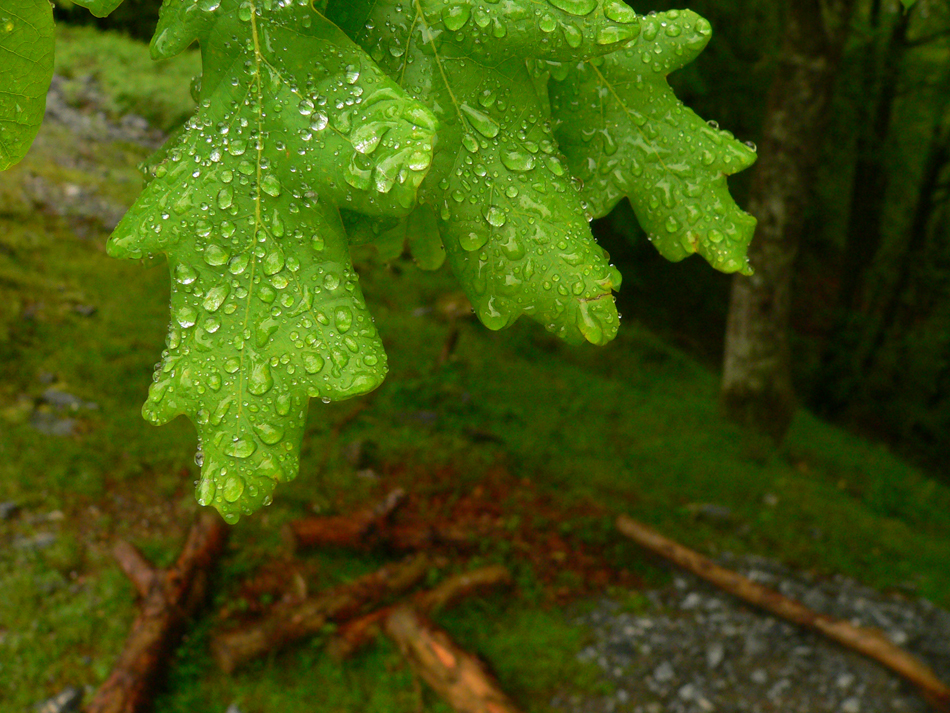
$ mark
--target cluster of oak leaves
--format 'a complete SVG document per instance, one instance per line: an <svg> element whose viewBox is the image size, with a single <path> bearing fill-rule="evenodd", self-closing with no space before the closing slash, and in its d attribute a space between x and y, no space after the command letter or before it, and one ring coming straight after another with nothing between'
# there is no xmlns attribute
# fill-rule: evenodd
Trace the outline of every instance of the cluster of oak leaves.
<svg viewBox="0 0 950 713"><path fill-rule="evenodd" d="M231 523L270 502L275 485L296 476L309 397L335 401L373 390L386 374L386 356L350 261L348 246L373 241L383 255L399 256L407 245L419 267L433 270L447 260L483 324L497 330L526 315L569 342L606 343L619 329L613 296L621 277L591 236L589 224L626 196L656 248L673 261L697 252L719 270L748 272L745 250L756 222L731 201L724 177L751 165L755 152L680 104L665 77L697 56L711 37L710 25L690 10L640 16L617 0L165 0L151 48L154 58L171 57L197 41L204 60L196 115L148 162L148 186L112 235L107 249L112 256L137 259L166 254L173 282L170 333L143 412L156 425L186 413L200 432L198 502L216 507Z"/></svg>

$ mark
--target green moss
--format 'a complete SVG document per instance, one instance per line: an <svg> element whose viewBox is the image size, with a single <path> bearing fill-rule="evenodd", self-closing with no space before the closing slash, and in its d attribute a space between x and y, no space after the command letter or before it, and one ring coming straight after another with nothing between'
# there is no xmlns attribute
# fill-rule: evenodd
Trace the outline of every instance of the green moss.
<svg viewBox="0 0 950 713"><path fill-rule="evenodd" d="M129 113L138 114L158 128L167 131L182 123L191 114L193 106L189 88L192 79L200 74L200 60L197 51L189 50L170 60L156 62L151 60L146 45L116 32L102 32L90 27L73 27L60 24L57 27L55 72L74 82L91 75L109 102L106 108L114 118ZM72 88L79 102L79 88L75 83ZM68 101L71 86L67 81L65 89Z"/></svg>

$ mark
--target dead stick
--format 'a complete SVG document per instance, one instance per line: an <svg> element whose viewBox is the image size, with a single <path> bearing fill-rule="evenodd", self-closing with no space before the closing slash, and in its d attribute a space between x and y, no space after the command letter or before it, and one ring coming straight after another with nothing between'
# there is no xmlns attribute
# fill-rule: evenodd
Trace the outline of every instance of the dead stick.
<svg viewBox="0 0 950 713"><path fill-rule="evenodd" d="M819 632L843 645L879 662L917 686L931 705L943 713L950 713L950 691L925 664L908 652L895 645L877 630L854 626L847 622L816 612L793 600L718 565L702 555L666 538L654 530L622 514L616 521L620 532L652 552L661 556L747 602L794 623Z"/></svg>
<svg viewBox="0 0 950 713"><path fill-rule="evenodd" d="M292 521L286 526L292 543L299 547L310 547L343 546L356 547L368 544L388 522L394 513L405 500L405 491L397 489L390 493L380 502L350 515L313 517Z"/></svg>
<svg viewBox="0 0 950 713"><path fill-rule="evenodd" d="M518 713L518 709L502 690L495 679L479 659L459 647L444 630L439 628L411 608L403 606L395 609L385 620L384 627L386 634L393 639L414 671L430 685L450 706L460 713Z"/></svg>
<svg viewBox="0 0 950 713"><path fill-rule="evenodd" d="M469 596L500 586L509 586L512 580L509 571L501 565L493 565L449 577L434 588L415 593L411 599L411 605L422 614L429 615L436 611L452 606ZM396 607L395 605L376 610L358 618L345 622L334 634L328 646L329 653L338 660L346 659L375 638L383 622Z"/></svg>
<svg viewBox="0 0 950 713"><path fill-rule="evenodd" d="M326 546L336 546L366 549L382 546L398 552L405 552L429 549L436 546L449 546L463 550L473 549L478 543L478 533L457 526L435 527L417 524L404 524L390 525L386 518L379 519L365 530L346 522L347 516L335 517L309 517L290 522L286 528L287 538L298 548L308 548ZM334 528L339 528L339 532L334 532Z"/></svg>
<svg viewBox="0 0 950 713"><path fill-rule="evenodd" d="M295 604L276 608L264 619L242 628L213 635L211 645L213 657L224 672L229 673L250 660L273 650L279 649L297 640L320 633L328 623L344 620L358 615L386 598L409 590L425 576L432 563L427 557L420 555L404 562L386 566L375 572Z"/></svg>
<svg viewBox="0 0 950 713"><path fill-rule="evenodd" d="M227 527L216 513L205 512L198 517L192 527L181 553L173 566L165 570L152 568L138 551L128 543L120 542L115 546L115 554L121 565L143 597L139 614L133 625L123 650L111 674L86 709L87 713L135 713L146 710L163 668L176 644L186 621L196 610L206 594L208 574L223 551L228 532Z"/></svg>

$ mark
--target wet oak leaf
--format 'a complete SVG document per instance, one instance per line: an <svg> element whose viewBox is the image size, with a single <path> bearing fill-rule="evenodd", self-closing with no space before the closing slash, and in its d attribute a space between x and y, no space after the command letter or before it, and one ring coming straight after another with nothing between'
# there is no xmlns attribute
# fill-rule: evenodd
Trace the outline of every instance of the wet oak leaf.
<svg viewBox="0 0 950 713"><path fill-rule="evenodd" d="M0 56L4 65L0 77L0 170L5 170L19 162L25 155L36 137L45 111L46 97L52 78L54 63L54 31L52 7L47 0L0 0Z"/></svg>
<svg viewBox="0 0 950 713"><path fill-rule="evenodd" d="M152 46L155 56L169 56L197 40L202 50L203 73L198 112L164 150L162 162L150 164L151 181L108 241L112 256L136 259L156 253L166 254L172 278L171 321L167 344L142 413L156 425L185 413L198 426L201 475L197 491L199 503L216 507L230 523L270 502L276 484L295 478L309 398L342 399L367 392L383 381L387 360L352 269L339 206L379 216L403 216L410 210L432 156L436 123L432 114L388 79L362 51L308 2L166 1Z"/></svg>
<svg viewBox="0 0 950 713"><path fill-rule="evenodd" d="M492 330L506 327L525 314L568 342L604 344L615 336L619 322L612 294L621 278L592 237L581 199L558 152L545 97L539 95L526 58L580 61L609 52L636 36L640 26L632 9L611 0L511 0L501 3L484 0L382 0L378 2L330 1L327 15L347 31L406 91L433 109L441 124L435 160L420 190L420 209L434 213L448 261L482 322ZM431 244L418 243L424 263L437 264Z"/></svg>
<svg viewBox="0 0 950 713"><path fill-rule="evenodd" d="M620 50L579 63L551 66L550 96L557 127L556 136L571 173L583 183L582 195L595 218L605 215L624 197L628 197L640 223L660 253L676 262L698 251L716 270L751 273L745 253L757 221L737 207L729 194L726 177L751 166L755 159L755 150L735 140L731 134L708 124L675 98L666 76L694 60L711 38L711 25L692 11L672 11L641 17L640 36Z"/></svg>
<svg viewBox="0 0 950 713"><path fill-rule="evenodd" d="M309 398L342 399L374 389L385 376L386 358L350 262L349 246L370 243L383 260L399 257L407 245L420 268L436 269L447 259L483 324L499 330L525 314L569 342L603 344L615 336L619 322L613 298L621 277L590 233L589 222L627 195L660 251L675 260L697 250L721 270L744 270L744 249L754 221L734 207L724 177L752 163L754 153L689 112L671 93L665 76L696 56L709 38L708 23L690 12L641 17L617 0L165 0L151 48L154 58L170 57L198 41L204 70L195 85L198 112L147 164L148 186L108 242L111 255L135 259L166 254L173 281L169 337L143 412L156 425L186 413L199 430L199 502L219 508L229 523L269 502L276 483L295 477Z"/></svg>
<svg viewBox="0 0 950 713"><path fill-rule="evenodd" d="M87 8L94 16L102 18L107 16L121 5L124 0L71 0L78 5Z"/></svg>

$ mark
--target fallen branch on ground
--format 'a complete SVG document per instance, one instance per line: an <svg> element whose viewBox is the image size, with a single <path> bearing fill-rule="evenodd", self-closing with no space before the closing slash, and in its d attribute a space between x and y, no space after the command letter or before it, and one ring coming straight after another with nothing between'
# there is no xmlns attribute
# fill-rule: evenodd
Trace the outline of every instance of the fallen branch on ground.
<svg viewBox="0 0 950 713"><path fill-rule="evenodd" d="M474 656L464 651L441 629L410 608L398 607L385 619L384 628L387 635L393 639L415 672L421 677L451 706L459 713L518 713L518 709L502 690L496 680L482 663Z"/></svg>
<svg viewBox="0 0 950 713"><path fill-rule="evenodd" d="M918 687L925 698L940 713L950 713L950 689L940 681L929 667L908 652L895 645L877 630L854 626L844 621L816 612L793 600L718 565L700 554L666 538L654 530L622 514L616 521L620 532L652 552L661 556L747 602L794 623L819 632L841 644L881 663Z"/></svg>
<svg viewBox="0 0 950 713"><path fill-rule="evenodd" d="M396 491L401 497L388 511L385 506L393 494L379 505L348 516L315 516L292 521L286 526L287 537L296 547L304 549L318 547L333 546L366 549L384 546L394 551L403 552L423 550L442 545L464 550L470 549L476 545L478 533L457 526L437 527L416 523L395 525L390 523L392 514L401 502L402 491Z"/></svg>
<svg viewBox="0 0 950 713"><path fill-rule="evenodd" d="M421 613L427 615L453 605L472 595L486 591L495 587L510 585L512 580L507 568L500 565L494 565L451 576L432 589L418 592L412 596L411 605ZM373 640L378 633L384 621L398 605L392 605L343 623L334 634L328 647L329 653L338 660L345 659Z"/></svg>
<svg viewBox="0 0 950 713"><path fill-rule="evenodd" d="M133 625L122 653L111 674L86 709L87 713L138 713L146 709L165 664L170 658L186 621L199 607L206 595L208 574L213 568L224 549L228 533L227 527L216 513L204 512L195 521L180 555L174 565L166 570L152 567L136 548L126 542L118 542L113 550L116 558L142 598L140 612Z"/></svg>
<svg viewBox="0 0 950 713"><path fill-rule="evenodd" d="M406 561L386 566L375 572L292 605L277 607L264 619L238 629L219 633L213 636L211 646L214 659L224 672L229 673L254 658L275 649L281 648L297 640L320 633L326 625L355 617L390 597L406 592L421 581L432 565L432 561L424 555L418 555Z"/></svg>
<svg viewBox="0 0 950 713"><path fill-rule="evenodd" d="M292 543L299 547L325 547L329 546L350 547L372 546L381 530L387 525L393 514L404 501L406 493L401 489L396 489L378 503L349 515L313 517L293 521L286 526Z"/></svg>

